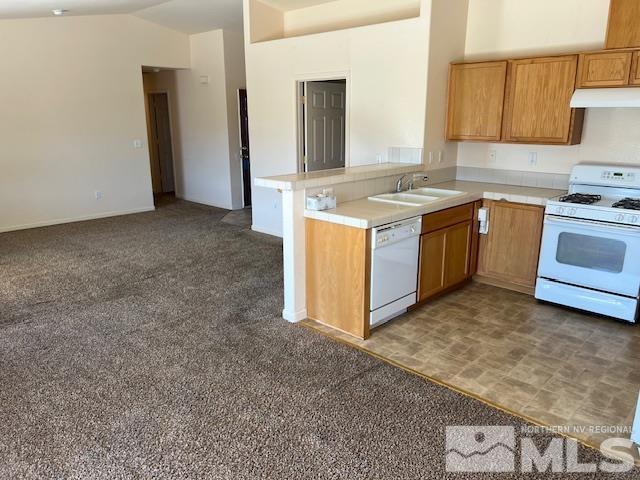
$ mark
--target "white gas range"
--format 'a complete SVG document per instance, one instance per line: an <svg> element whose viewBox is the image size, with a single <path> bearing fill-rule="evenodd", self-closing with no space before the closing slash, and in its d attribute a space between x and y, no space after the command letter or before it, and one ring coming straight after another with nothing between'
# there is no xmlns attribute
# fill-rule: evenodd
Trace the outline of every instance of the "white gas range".
<svg viewBox="0 0 640 480"><path fill-rule="evenodd" d="M636 322L640 292L640 167L609 165L581 164L572 169L568 194L551 200L547 203L535 296L539 299L613 317L630 322Z"/></svg>

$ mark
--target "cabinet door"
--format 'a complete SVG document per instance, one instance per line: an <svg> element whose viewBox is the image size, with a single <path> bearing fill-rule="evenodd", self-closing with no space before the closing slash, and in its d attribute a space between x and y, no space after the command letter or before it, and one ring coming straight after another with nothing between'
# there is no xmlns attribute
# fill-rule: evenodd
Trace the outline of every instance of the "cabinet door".
<svg viewBox="0 0 640 480"><path fill-rule="evenodd" d="M605 48L609 49L633 47L640 47L640 1L636 0L610 0L610 6L607 33Z"/></svg>
<svg viewBox="0 0 640 480"><path fill-rule="evenodd" d="M503 131L503 140L515 142L558 144L577 143L573 132L575 112L570 106L570 101L575 89L578 55L538 58L510 61L507 85L507 96L505 104L505 121Z"/></svg>
<svg viewBox="0 0 640 480"><path fill-rule="evenodd" d="M455 225L447 229L445 236L445 288L455 285L463 281L469 277L470 269L470 258L472 234L472 221L467 222Z"/></svg>
<svg viewBox="0 0 640 480"><path fill-rule="evenodd" d="M419 301L422 301L448 288L456 285L470 277L470 270L471 266L470 257L472 249L473 222L469 220L464 222L426 234L422 235L421 239L419 285Z"/></svg>
<svg viewBox="0 0 640 480"><path fill-rule="evenodd" d="M418 301L422 301L432 296L441 291L445 288L445 262L446 240L446 228L427 234L421 236Z"/></svg>
<svg viewBox="0 0 640 480"><path fill-rule="evenodd" d="M624 86L628 85L632 59L632 52L612 52L608 53L581 54L580 58L578 78L578 88L595 87L601 87Z"/></svg>
<svg viewBox="0 0 640 480"><path fill-rule="evenodd" d="M500 141L501 135L507 65L506 61L465 64L455 64L450 66L447 121L447 139L452 140L473 140Z"/></svg>
<svg viewBox="0 0 640 480"><path fill-rule="evenodd" d="M478 274L496 279L505 283L520 285L526 287L534 287L536 281L538 260L542 230L544 209L542 207L498 201L485 201L489 209L489 231L487 235L481 235Z"/></svg>
<svg viewBox="0 0 640 480"><path fill-rule="evenodd" d="M633 61L631 70L630 81L630 85L640 85L640 51L636 51L633 55Z"/></svg>

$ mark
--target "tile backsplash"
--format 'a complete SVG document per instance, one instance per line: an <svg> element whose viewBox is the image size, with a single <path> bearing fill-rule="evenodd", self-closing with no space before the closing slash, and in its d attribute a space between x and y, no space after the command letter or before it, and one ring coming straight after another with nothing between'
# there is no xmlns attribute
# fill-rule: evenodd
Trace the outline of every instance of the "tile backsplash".
<svg viewBox="0 0 640 480"><path fill-rule="evenodd" d="M569 174L558 174L538 172L496 169L479 167L457 166L456 180L472 181L529 187L548 188L563 190L568 188Z"/></svg>
<svg viewBox="0 0 640 480"><path fill-rule="evenodd" d="M416 186L430 185L455 180L471 181L509 185L567 190L570 175L485 168L477 167L465 167L457 166L427 171L423 173L428 177L428 181ZM306 195L313 195L322 192L323 188L332 188L338 203L342 203L360 199L383 193L388 193L394 190L400 175L394 175L368 180L356 181L321 187L310 188L306 190Z"/></svg>
<svg viewBox="0 0 640 480"><path fill-rule="evenodd" d="M394 163L403 163L418 164L418 165L423 163L423 148L405 147L389 147L389 162Z"/></svg>
<svg viewBox="0 0 640 480"><path fill-rule="evenodd" d="M320 187L308 188L305 195L315 195L322 192L323 188L332 188L337 200L338 204L345 202L356 200L379 194L392 192L395 188L400 175L394 175L373 179L336 184L325 187ZM421 183L425 185L444 182L454 180L456 176L456 168L454 167L440 169L423 172L425 176L428 176L429 180ZM417 181L415 187L422 186Z"/></svg>

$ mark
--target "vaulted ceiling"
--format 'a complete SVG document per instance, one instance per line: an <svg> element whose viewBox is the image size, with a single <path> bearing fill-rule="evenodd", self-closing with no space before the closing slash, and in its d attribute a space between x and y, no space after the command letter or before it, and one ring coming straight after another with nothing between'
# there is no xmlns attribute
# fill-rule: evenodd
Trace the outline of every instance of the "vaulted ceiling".
<svg viewBox="0 0 640 480"><path fill-rule="evenodd" d="M52 9L64 9L69 10L69 15L85 15L102 14L131 13L148 7L166 2L168 0L2 0L0 3L0 18L18 18L41 17L52 16Z"/></svg>
<svg viewBox="0 0 640 480"><path fill-rule="evenodd" d="M135 12L134 15L179 31L191 34L223 28L231 30L242 31L243 25L242 0L172 0L161 2L157 5Z"/></svg>
<svg viewBox="0 0 640 480"><path fill-rule="evenodd" d="M222 28L234 30L242 30L242 0L0 0L0 19L21 18L50 17L53 9L60 9L69 10L66 15L73 16L77 15L132 14L145 19L185 33L195 33Z"/></svg>

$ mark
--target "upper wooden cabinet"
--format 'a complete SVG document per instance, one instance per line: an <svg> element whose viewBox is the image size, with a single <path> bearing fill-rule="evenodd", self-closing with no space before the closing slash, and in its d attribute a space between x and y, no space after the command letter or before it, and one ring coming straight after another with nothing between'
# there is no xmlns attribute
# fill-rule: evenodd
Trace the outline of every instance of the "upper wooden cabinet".
<svg viewBox="0 0 640 480"><path fill-rule="evenodd" d="M489 62L462 64L454 64L450 65L447 125L447 138L451 140L471 140L500 141L501 135L504 95L507 67L507 61Z"/></svg>
<svg viewBox="0 0 640 480"><path fill-rule="evenodd" d="M607 34L605 48L609 49L633 47L640 47L640 0L610 0L610 7Z"/></svg>
<svg viewBox="0 0 640 480"><path fill-rule="evenodd" d="M583 110L570 109L570 101L575 90L578 55L569 55L556 57L542 57L509 61L503 131L503 140L509 142L556 144L574 144L580 142L582 128Z"/></svg>
<svg viewBox="0 0 640 480"><path fill-rule="evenodd" d="M629 83L633 53L630 51L616 52L589 53L580 55L580 59L578 73L578 88L601 87L627 86Z"/></svg>
<svg viewBox="0 0 640 480"><path fill-rule="evenodd" d="M630 85L640 85L640 51L636 51L633 55L633 59L630 78Z"/></svg>

